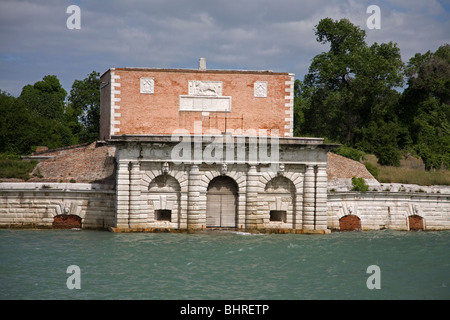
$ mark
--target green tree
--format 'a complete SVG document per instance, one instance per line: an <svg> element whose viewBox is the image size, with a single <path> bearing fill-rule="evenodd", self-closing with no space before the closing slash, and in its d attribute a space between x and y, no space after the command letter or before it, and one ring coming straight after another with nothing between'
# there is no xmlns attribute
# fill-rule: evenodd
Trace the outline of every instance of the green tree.
<svg viewBox="0 0 450 320"><path fill-rule="evenodd" d="M45 76L42 80L37 82L33 85L28 85L24 87L19 97L15 98L3 92L0 93L0 131L0 152L18 154L28 154L32 152L36 146L42 145L54 148L70 145L77 142L67 122L66 108L64 103L66 92L60 84L56 76Z"/></svg>
<svg viewBox="0 0 450 320"><path fill-rule="evenodd" d="M408 86L403 93L402 98L397 109L397 113L403 127L408 128L408 144L404 147L409 147L424 160L427 169L445 167L450 169L450 45L446 44L437 49L434 53L429 51L424 54L418 53L410 59L405 72L408 82Z"/></svg>
<svg viewBox="0 0 450 320"><path fill-rule="evenodd" d="M28 85L23 88L19 98L30 111L34 111L38 115L48 119L53 119L62 120L64 117L64 102L67 92L62 87L58 79L55 75L47 75L42 80L37 82L33 85Z"/></svg>
<svg viewBox="0 0 450 320"><path fill-rule="evenodd" d="M93 70L84 80L75 80L70 91L68 108L70 111L70 116L71 126L74 132L79 135L80 142L90 142L98 139L100 118L100 74Z"/></svg>
<svg viewBox="0 0 450 320"><path fill-rule="evenodd" d="M354 147L362 140L370 138L365 136L373 132L367 128L375 123L380 127L397 121L393 110L400 95L395 89L403 84L403 65L398 47L392 42L368 46L365 42L365 31L354 25L347 19L337 21L327 18L321 20L316 27L315 32L317 41L323 44L329 44L329 51L319 54L313 58L308 73L305 77L301 87L301 94L297 97L304 117L303 125L298 131L302 134L310 134L327 137L332 140ZM397 139L391 140L385 137L386 142L393 145L388 149L395 149L397 145ZM385 149L375 149L374 153L381 156ZM363 142L360 147L366 148L368 144ZM395 156L393 162L397 161Z"/></svg>

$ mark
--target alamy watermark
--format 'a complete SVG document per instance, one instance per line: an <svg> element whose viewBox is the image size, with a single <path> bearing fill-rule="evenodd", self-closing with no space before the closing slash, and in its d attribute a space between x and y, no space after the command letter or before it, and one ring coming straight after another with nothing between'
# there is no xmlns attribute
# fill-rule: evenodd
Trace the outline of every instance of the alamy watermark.
<svg viewBox="0 0 450 320"><path fill-rule="evenodd" d="M71 290L76 289L81 289L81 271L79 266L75 265L71 265L67 267L66 272L67 274L71 274L67 279L66 284L67 288Z"/></svg>
<svg viewBox="0 0 450 320"><path fill-rule="evenodd" d="M381 271L378 265L369 265L366 271L367 274L371 274L368 278L366 282L366 284L367 288L371 290L374 289L381 289Z"/></svg>
<svg viewBox="0 0 450 320"><path fill-rule="evenodd" d="M171 141L179 143L173 147L171 154L171 159L175 164L186 163L226 164L243 163L258 163L270 165L260 169L278 171L279 167L279 130L275 129L269 130L257 129L248 129L244 131L242 129L228 130L226 134L217 129L209 129L203 133L201 121L194 121L194 135L191 135L189 131L185 129L178 129L173 132L171 136Z"/></svg>
<svg viewBox="0 0 450 320"><path fill-rule="evenodd" d="M66 12L68 14L72 14L67 18L66 22L66 25L68 29L81 29L81 11L79 6L75 5L71 5L67 7Z"/></svg>
<svg viewBox="0 0 450 320"><path fill-rule="evenodd" d="M366 12L367 14L371 14L371 16L367 19L366 24L368 29L381 29L381 11L379 6L375 5L371 5L367 8Z"/></svg>

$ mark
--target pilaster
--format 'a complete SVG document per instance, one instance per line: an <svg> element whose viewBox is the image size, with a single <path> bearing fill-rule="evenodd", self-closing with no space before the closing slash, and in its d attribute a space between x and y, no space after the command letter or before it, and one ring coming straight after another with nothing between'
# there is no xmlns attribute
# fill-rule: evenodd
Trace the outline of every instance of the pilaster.
<svg viewBox="0 0 450 320"><path fill-rule="evenodd" d="M249 169L247 173L247 178L246 201L246 218L245 223L247 229L255 229L259 227L259 226L263 226L263 218L258 216L258 185L259 175L257 171L256 165L250 165Z"/></svg>
<svg viewBox="0 0 450 320"><path fill-rule="evenodd" d="M201 178L199 169L199 165L195 164L192 164L189 172L188 193L188 204L187 221L187 225L188 229L198 229L202 227L202 223L200 215L200 205L201 207L200 198L200 188Z"/></svg>
<svg viewBox="0 0 450 320"><path fill-rule="evenodd" d="M303 229L308 230L314 230L315 228L316 203L315 180L315 166L311 165L307 165L304 178L304 187L303 192L304 190L303 201Z"/></svg>
<svg viewBox="0 0 450 320"><path fill-rule="evenodd" d="M130 176L129 199L129 224L130 228L142 227L141 210L141 181L140 166L139 162L134 161L130 163Z"/></svg>
<svg viewBox="0 0 450 320"><path fill-rule="evenodd" d="M130 182L129 161L119 161L118 164L116 182L116 227L129 228L129 206L130 186Z"/></svg>

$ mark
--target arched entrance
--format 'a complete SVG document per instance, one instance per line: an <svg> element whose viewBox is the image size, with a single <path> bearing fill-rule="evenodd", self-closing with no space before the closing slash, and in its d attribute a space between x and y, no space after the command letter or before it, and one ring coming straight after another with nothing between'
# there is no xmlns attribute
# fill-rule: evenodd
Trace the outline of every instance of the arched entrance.
<svg viewBox="0 0 450 320"><path fill-rule="evenodd" d="M423 230L423 219L421 216L415 215L413 215L408 217L409 221L409 226L410 230L414 231Z"/></svg>
<svg viewBox="0 0 450 320"><path fill-rule="evenodd" d="M232 178L225 176L221 176L213 179L210 182L207 189L206 223L206 227L226 227L231 228L236 227L237 204L238 186Z"/></svg>
<svg viewBox="0 0 450 320"><path fill-rule="evenodd" d="M58 229L71 229L76 228L81 229L82 225L82 218L76 215L71 215L61 214L63 215L58 215L54 217L53 224L53 228Z"/></svg>
<svg viewBox="0 0 450 320"><path fill-rule="evenodd" d="M150 211L154 215L150 214L149 221L152 222L169 222L178 223L179 212L180 186L178 181L173 177L169 175L160 175L152 180L149 186L149 193Z"/></svg>
<svg viewBox="0 0 450 320"><path fill-rule="evenodd" d="M340 230L343 231L349 231L360 230L361 228L361 223L360 218L354 215L345 215L347 216L343 216L339 221Z"/></svg>

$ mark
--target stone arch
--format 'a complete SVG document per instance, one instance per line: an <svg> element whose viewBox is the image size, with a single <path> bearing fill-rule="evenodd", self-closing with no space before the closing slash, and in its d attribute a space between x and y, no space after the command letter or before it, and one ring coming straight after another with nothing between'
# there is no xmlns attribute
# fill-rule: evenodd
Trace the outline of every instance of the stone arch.
<svg viewBox="0 0 450 320"><path fill-rule="evenodd" d="M156 227L178 227L180 222L181 208L181 186L178 180L171 175L165 174L160 174L150 181L148 185L147 214L147 222Z"/></svg>
<svg viewBox="0 0 450 320"><path fill-rule="evenodd" d="M170 170L167 175L172 177L179 182L181 192L188 192L188 179L187 175L181 167L180 168L176 165L169 163ZM142 187L147 188L151 182L158 176L163 175L162 170L164 163L154 163L150 165L149 170L144 170L142 177Z"/></svg>
<svg viewBox="0 0 450 320"><path fill-rule="evenodd" d="M280 174L274 171L268 170L264 172L260 175L259 180L258 186L261 192L262 191L263 191L267 183L271 180L277 177L283 177L291 181L295 187L295 191L300 195L303 191L303 182L304 176L302 173L296 172L291 172L289 171L289 167L290 166L286 165L286 171L282 174Z"/></svg>
<svg viewBox="0 0 450 320"><path fill-rule="evenodd" d="M82 208L82 204L74 201L68 203L64 202L61 202L53 207L50 211L50 216L53 218L52 227L56 229L63 229L82 228L82 226L86 212Z"/></svg>
<svg viewBox="0 0 450 320"><path fill-rule="evenodd" d="M295 223L296 209L297 205L296 200L296 187L292 181L283 175L276 175L265 184L263 192L259 193L260 200L263 205L262 212L265 225L270 228L290 228L294 227Z"/></svg>
<svg viewBox="0 0 450 320"><path fill-rule="evenodd" d="M417 231L421 230L425 230L426 228L425 218L423 217L423 213L422 209L420 205L416 203L416 204L412 203L414 204L408 204L408 209L406 212L406 220L407 230Z"/></svg>
<svg viewBox="0 0 450 320"><path fill-rule="evenodd" d="M206 191L210 182L215 178L221 176L227 176L235 181L239 189L239 193L244 193L246 185L246 181L245 174L239 172L237 165L228 165L227 168L228 168L226 173L221 172L220 167L214 165L210 165L207 167L207 171L202 175L200 183L202 189Z"/></svg>
<svg viewBox="0 0 450 320"><path fill-rule="evenodd" d="M343 215L339 220L339 227L341 231L350 231L361 230L361 221L359 217L355 215Z"/></svg>

